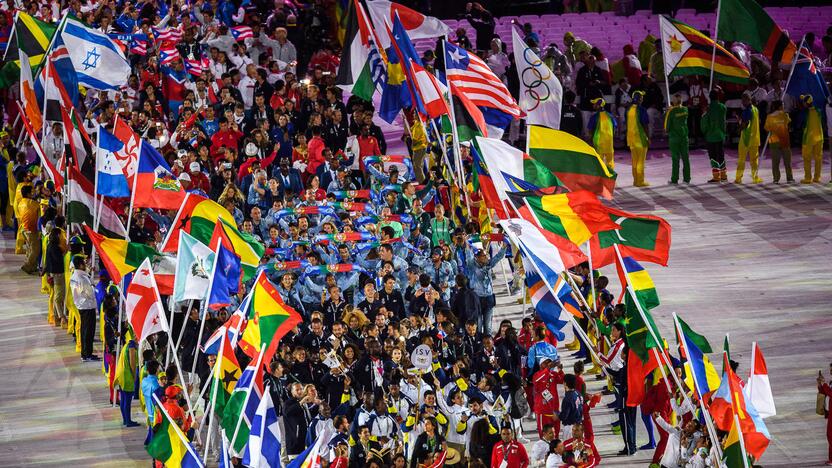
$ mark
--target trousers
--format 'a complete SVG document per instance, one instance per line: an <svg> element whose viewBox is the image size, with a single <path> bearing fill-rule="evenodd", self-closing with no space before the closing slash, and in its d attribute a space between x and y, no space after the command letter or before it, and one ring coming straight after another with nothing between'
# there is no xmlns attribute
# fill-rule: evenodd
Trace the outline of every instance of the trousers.
<svg viewBox="0 0 832 468"><path fill-rule="evenodd" d="M746 158L748 158L750 162L752 183L758 183L762 181L758 176L759 150L759 146L746 146L741 139L738 148L738 158L735 182L738 183L742 183L745 167Z"/></svg>
<svg viewBox="0 0 832 468"><path fill-rule="evenodd" d="M92 356L93 352L93 344L95 332L96 317L94 309L82 309L84 310L79 310L80 320L81 357L83 358Z"/></svg>
<svg viewBox="0 0 832 468"><path fill-rule="evenodd" d="M679 167L681 161L682 169L682 177L684 182L690 182L689 143L688 138L670 138L669 145L672 161L672 167L671 182L677 183L679 178Z"/></svg>
<svg viewBox="0 0 832 468"><path fill-rule="evenodd" d="M802 145L802 157L804 164L804 178L801 182L807 183L812 182L820 182L822 163L822 142L817 142L819 143L808 145ZM814 174L813 176L812 168L814 162Z"/></svg>
<svg viewBox="0 0 832 468"><path fill-rule="evenodd" d="M638 187L647 185L644 180L644 164L645 164L647 148L638 146L630 146L632 162L633 185Z"/></svg>
<svg viewBox="0 0 832 468"><path fill-rule="evenodd" d="M790 182L794 180L793 177L791 162L791 149L787 147L782 147L779 145L773 144L771 145L772 167L772 173L774 182L776 183L780 181L781 174L780 169L780 163L782 159L785 168L786 176L786 180Z"/></svg>

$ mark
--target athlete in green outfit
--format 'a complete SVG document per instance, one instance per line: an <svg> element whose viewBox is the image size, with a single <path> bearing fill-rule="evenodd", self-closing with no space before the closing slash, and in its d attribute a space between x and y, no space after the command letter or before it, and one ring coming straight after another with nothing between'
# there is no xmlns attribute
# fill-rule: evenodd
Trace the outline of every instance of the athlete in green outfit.
<svg viewBox="0 0 832 468"><path fill-rule="evenodd" d="M681 159L683 170L683 180L686 184L690 182L690 169L688 147L689 149L688 128L688 108L681 105L681 96L677 93L671 98L671 106L666 113L664 127L669 139L669 145L672 161L672 172L670 182L672 184L677 184L679 177L679 163Z"/></svg>

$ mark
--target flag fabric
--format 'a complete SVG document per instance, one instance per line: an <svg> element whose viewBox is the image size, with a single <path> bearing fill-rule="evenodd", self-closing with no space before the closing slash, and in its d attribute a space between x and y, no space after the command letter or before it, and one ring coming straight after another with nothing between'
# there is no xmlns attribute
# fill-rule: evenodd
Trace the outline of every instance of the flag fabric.
<svg viewBox="0 0 832 468"><path fill-rule="evenodd" d="M708 370L706 366L707 357L704 353L709 352L710 346L704 337L694 332L689 326L676 316L675 318L677 326L677 338L679 347L684 351L684 356L686 359L686 368L693 381L691 388L695 389L698 398L702 399L706 395L714 391L718 388L718 381L712 388L710 384L715 383L708 378ZM712 370L714 366L710 366Z"/></svg>
<svg viewBox="0 0 832 468"><path fill-rule="evenodd" d="M177 178L172 173L166 161L153 146L143 141L140 145L140 154L138 160L133 203L134 207L169 209L178 209L181 205L185 196L185 192Z"/></svg>
<svg viewBox="0 0 832 468"><path fill-rule="evenodd" d="M359 0L352 0L348 12L344 42L345 46L343 50L336 79L336 84L343 89L348 91L366 101L371 101L377 87L387 80L385 67L380 53L377 47L378 41L370 25L370 20Z"/></svg>
<svg viewBox="0 0 832 468"><path fill-rule="evenodd" d="M635 214L607 206L610 219L618 225L621 229L601 231L590 239L590 245L593 269L598 269L616 262L615 246L617 245L623 256L628 256L640 261L656 263L667 267L671 240L671 225L659 216Z"/></svg>
<svg viewBox="0 0 832 468"><path fill-rule="evenodd" d="M166 468L204 468L204 464L177 424L171 420L158 398L154 395L156 406L162 413L162 422L155 430L152 438L146 449L153 459L161 461Z"/></svg>
<svg viewBox="0 0 832 468"><path fill-rule="evenodd" d="M649 358L649 350L655 348L662 349L661 343L662 338L649 310L642 302L641 306L641 310L644 314L644 318L642 315L630 294L625 294L625 304L626 312L623 320L627 337L627 342L630 350L634 352L643 363L647 363Z"/></svg>
<svg viewBox="0 0 832 468"><path fill-rule="evenodd" d="M32 70L29 58L21 48L19 58L21 66L20 75L20 98L23 118L29 122L36 133L40 132L43 126L43 118L35 92L34 84L34 80L32 76Z"/></svg>
<svg viewBox="0 0 832 468"><path fill-rule="evenodd" d="M560 314L562 309L540 275L531 264L529 260L524 257L525 273L525 280L531 303L538 317L544 322L546 326L555 336L560 341L566 338L562 330L566 326L568 322L560 319Z"/></svg>
<svg viewBox="0 0 832 468"><path fill-rule="evenodd" d="M188 193L178 208L178 212L172 223L167 237L163 243L162 250L166 252L176 252L179 247L179 230L186 232L204 244L210 245L216 224L219 218L234 224L234 218L226 209L214 201L196 194Z"/></svg>
<svg viewBox="0 0 832 468"><path fill-rule="evenodd" d="M555 174L565 187L572 191L586 190L612 200L617 174L606 166L594 148L579 138L562 131L531 125L529 129L529 156L539 162Z"/></svg>
<svg viewBox="0 0 832 468"><path fill-rule="evenodd" d="M474 190L479 190L482 196L483 201L487 209L494 210L498 219L506 219L509 217L501 198L495 187L490 171L480 155L480 151L478 151L474 145L470 148L473 161L473 169L474 175L473 179L474 185Z"/></svg>
<svg viewBox="0 0 832 468"><path fill-rule="evenodd" d="M513 52L517 63L516 67L520 86L519 95L519 106L526 114L525 120L527 125L537 125L559 130L563 89L559 80L548 67L539 57L523 40L516 28L512 26Z"/></svg>
<svg viewBox="0 0 832 468"><path fill-rule="evenodd" d="M100 217L97 232L103 236L116 239L125 239L128 233L113 209L105 199L96 203L93 184L75 168L70 166L67 170L68 174L67 207L66 222L94 227L94 216L93 211L98 203L104 203L100 208Z"/></svg>
<svg viewBox="0 0 832 468"><path fill-rule="evenodd" d="M154 259L160 254L149 245L131 242L121 239L115 239L106 237L93 231L90 226L86 224L85 230L98 253L102 262L114 283L119 283L123 277L139 268L145 261Z"/></svg>
<svg viewBox="0 0 832 468"><path fill-rule="evenodd" d="M182 58L179 52L174 43L168 42L164 42L159 48L159 64L162 66L169 66Z"/></svg>
<svg viewBox="0 0 832 468"><path fill-rule="evenodd" d="M166 28L160 28L152 27L152 31L154 35L154 41L157 43L162 43L167 42L172 43L176 43L182 40L183 36L183 33L181 29L177 27L177 28L170 27Z"/></svg>
<svg viewBox="0 0 832 468"><path fill-rule="evenodd" d="M659 364L654 353L646 353L647 358L644 362L638 354L629 348L627 356L627 396L626 405L630 407L637 407L643 402L647 391L646 379L658 368Z"/></svg>
<svg viewBox="0 0 832 468"><path fill-rule="evenodd" d="M623 288L630 287L645 309L650 309L657 307L660 303L655 286L649 274L636 260L631 257L621 257L620 261L616 262L617 267L620 280Z"/></svg>
<svg viewBox="0 0 832 468"><path fill-rule="evenodd" d="M713 395L709 409L717 428L724 431L730 431L736 417L739 422L740 435L743 439L746 452L756 460L760 459L770 442L771 437L763 420L751 402L745 398L739 379L729 365L727 355L723 352L723 375L721 384Z"/></svg>
<svg viewBox="0 0 832 468"><path fill-rule="evenodd" d="M457 133L460 142L470 141L477 136L488 136L487 125L481 110L469 99L467 95L458 90L454 84L450 83L449 89L452 102L454 118L457 129ZM443 117L443 131L446 133L452 133L450 128L444 129L444 123L445 119ZM447 124L450 125L450 119Z"/></svg>
<svg viewBox="0 0 832 468"><path fill-rule="evenodd" d="M69 18L65 23L61 36L69 51L70 56L78 77L78 83L87 87L102 90L117 90L126 83L131 71L130 65L120 48L105 34L92 29L75 19Z"/></svg>
<svg viewBox="0 0 832 468"><path fill-rule="evenodd" d="M43 112L44 121L62 122L62 110L73 109L77 100L77 77L65 46L58 49L53 50L45 61L35 84L35 90L39 103L45 102Z"/></svg>
<svg viewBox="0 0 832 468"><path fill-rule="evenodd" d="M445 55L446 75L448 83L454 85L457 91L464 94L477 106L496 110L518 119L524 115L522 111L501 80L496 76L482 59L460 47L445 41ZM484 118L488 123L488 117Z"/></svg>
<svg viewBox="0 0 832 468"><path fill-rule="evenodd" d="M235 40L235 41L239 42L248 39L254 39L254 34L252 28L249 26L242 25L240 26L234 26L228 29L229 31Z"/></svg>
<svg viewBox="0 0 832 468"><path fill-rule="evenodd" d="M600 202L596 195L586 190L581 190L570 193L547 195L540 195L533 192L519 192L539 226L546 230L569 240L575 244L580 245L589 240L591 236L601 231L620 228L610 218L606 209Z"/></svg>
<svg viewBox="0 0 832 468"><path fill-rule="evenodd" d="M61 109L64 137L69 146L72 157L72 161L77 168L81 169L83 173L87 173L92 160L87 157L92 154L92 143L86 131L80 123L74 108L70 108L71 114L63 106Z"/></svg>
<svg viewBox="0 0 832 468"><path fill-rule="evenodd" d="M250 292L250 306L248 312L248 322L238 344L243 351L252 358L256 357L262 347L265 347L264 361L269 363L277 348L279 340L295 326L302 321L300 315L293 309L284 303L276 288L269 280L265 273L260 271Z"/></svg>
<svg viewBox="0 0 832 468"><path fill-rule="evenodd" d="M237 309L221 327L215 330L213 334L200 346L204 354L218 354L223 335L227 336L233 348L236 348L238 340L242 333L246 325L246 317L250 296L247 295Z"/></svg>
<svg viewBox="0 0 832 468"><path fill-rule="evenodd" d="M241 375L241 369L234 352L234 347L230 341L227 334L223 334L217 359L212 370L212 385L209 396L213 401L213 411L218 415L224 414L224 409L232 394Z"/></svg>
<svg viewBox="0 0 832 468"><path fill-rule="evenodd" d="M723 460L725 468L744 468L753 466L753 462L744 452L740 438L739 426L732 420L730 430L723 444Z"/></svg>
<svg viewBox="0 0 832 468"><path fill-rule="evenodd" d="M445 88L434 75L427 71L421 64L411 61L411 68L413 72L414 86L419 94L422 101L426 116L433 119L450 113L447 103L444 98Z"/></svg>
<svg viewBox="0 0 832 468"><path fill-rule="evenodd" d="M687 340L694 344L702 353L712 353L713 351L706 337L693 331L689 325L680 317L677 317L679 327Z"/></svg>
<svg viewBox="0 0 832 468"><path fill-rule="evenodd" d="M54 182L57 191L62 191L65 183L64 178L62 174L62 170L53 163L45 154L36 133L32 127L28 119L22 119L24 126L24 128L30 140L35 151L43 166L46 176ZM21 105L18 101L16 102L22 115L24 112Z"/></svg>
<svg viewBox="0 0 832 468"><path fill-rule="evenodd" d="M398 16L403 24L407 33L411 39L418 39L435 38L443 36L450 36L452 32L451 28L437 18L424 15L400 4L385 0L366 1L366 7L372 22L375 31L384 31L388 28L392 28L395 17ZM390 44L390 38L383 34L379 34L380 46L386 49Z"/></svg>
<svg viewBox="0 0 832 468"><path fill-rule="evenodd" d="M302 453L285 466L288 468L316 468L321 466L321 457L327 455L327 446L332 437L334 430L331 424L325 424L323 428L313 444L309 445Z"/></svg>
<svg viewBox="0 0 832 468"><path fill-rule="evenodd" d="M207 302L209 307L216 310L231 305L231 295L235 294L239 291L239 287L241 275L241 270L239 257L223 245L219 245L215 252L215 258Z"/></svg>
<svg viewBox="0 0 832 468"><path fill-rule="evenodd" d="M215 254L210 248L184 231L179 231L180 236L175 279L173 291L173 300L178 303L187 300L203 300L210 284L210 274L213 268Z"/></svg>
<svg viewBox="0 0 832 468"><path fill-rule="evenodd" d="M752 48L766 55L773 64L790 64L797 50L795 45L788 36L773 20L755 0L723 0L719 2L717 15L718 23L715 27L717 31L717 38L726 41L739 41L747 44Z"/></svg>
<svg viewBox="0 0 832 468"><path fill-rule="evenodd" d="M664 61L664 69L667 76L703 75L710 76L711 65L713 64L714 78L727 82L742 84L747 83L750 76L750 72L747 66L722 46L716 44L716 55L714 56L714 40L694 28L680 21L664 16L660 16L660 23L662 47L662 54Z"/></svg>
<svg viewBox="0 0 832 468"><path fill-rule="evenodd" d="M830 94L824 78L814 59L813 55L809 49L805 47L801 47L793 69L791 78L785 92L791 96L798 97L804 94L808 94L812 96L814 106L821 108L826 104Z"/></svg>
<svg viewBox="0 0 832 468"><path fill-rule="evenodd" d="M125 300L125 309L127 318L137 338L140 343L154 333L168 331L164 313L164 309L149 258L145 258L133 276L132 280L127 288Z"/></svg>
<svg viewBox="0 0 832 468"><path fill-rule="evenodd" d="M211 236L211 239L207 246L213 250L217 249L217 245L222 245L228 250L234 253L238 258L244 273L244 281L254 277L256 271L260 263L261 258L265 252L265 247L250 234L238 230L234 224L222 218L218 218Z"/></svg>
<svg viewBox="0 0 832 468"><path fill-rule="evenodd" d="M555 174L550 170L524 152L499 139L480 137L475 137L475 143L474 147L479 149L482 154L482 158L492 175L493 182L501 199L506 199L505 193L522 191L547 189L563 185Z"/></svg>
<svg viewBox="0 0 832 468"><path fill-rule="evenodd" d="M116 159L119 163L123 173L128 181L131 188L138 168L138 161L141 149L141 139L125 120L121 118L117 114L114 120L113 129L112 133L123 145L122 149L113 153Z"/></svg>
<svg viewBox="0 0 832 468"><path fill-rule="evenodd" d="M256 358L241 374L225 406L222 419L222 427L229 441L229 452L234 456L242 455L249 438L251 425L264 393L263 370L259 368L260 360Z"/></svg>
<svg viewBox="0 0 832 468"><path fill-rule="evenodd" d="M124 151L124 144L105 128L101 125L98 130L98 153L96 159L97 180L96 193L100 195L111 197L129 197L131 193L130 187L121 165L114 153Z"/></svg>
<svg viewBox="0 0 832 468"><path fill-rule="evenodd" d="M388 123L392 123L401 110L410 107L413 103L411 93L407 87L405 71L402 63L397 53L388 54L386 75L386 79L382 84L382 94L378 112L380 117Z"/></svg>
<svg viewBox="0 0 832 468"><path fill-rule="evenodd" d="M242 464L251 468L281 468L280 454L281 446L278 434L278 422L274 406L269 392L264 392L263 396L257 409L252 424L249 439L243 455Z"/></svg>
<svg viewBox="0 0 832 468"><path fill-rule="evenodd" d="M745 398L756 408L760 417L764 419L776 415L776 409L767 370L766 362L757 342L752 343L752 363L750 375L743 390Z"/></svg>
<svg viewBox="0 0 832 468"><path fill-rule="evenodd" d="M0 85L4 88L11 86L19 79L20 67L19 52L21 51L28 57L30 66L35 70L41 64L46 56L46 52L57 30L57 25L44 22L22 11L17 10L3 58L5 64L0 72Z"/></svg>

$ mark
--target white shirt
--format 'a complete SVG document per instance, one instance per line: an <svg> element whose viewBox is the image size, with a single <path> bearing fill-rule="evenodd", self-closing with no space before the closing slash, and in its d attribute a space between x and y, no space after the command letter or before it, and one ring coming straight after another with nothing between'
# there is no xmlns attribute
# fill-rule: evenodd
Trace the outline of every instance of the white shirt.
<svg viewBox="0 0 832 468"><path fill-rule="evenodd" d="M70 280L70 286L74 303L78 310L96 309L97 303L96 303L94 286L89 275L86 271L76 269L72 274Z"/></svg>
<svg viewBox="0 0 832 468"><path fill-rule="evenodd" d="M252 78L248 76L244 76L240 81L239 85L239 89L242 95L244 107L247 110L252 108L254 96L254 92L256 81Z"/></svg>
<svg viewBox="0 0 832 468"><path fill-rule="evenodd" d="M624 341L620 338L614 343L612 348L608 354L600 356L602 363L612 371L617 371L622 369L625 365L624 356Z"/></svg>
<svg viewBox="0 0 832 468"><path fill-rule="evenodd" d="M558 468L563 465L563 461L562 456L555 453L551 453L546 460L546 468Z"/></svg>
<svg viewBox="0 0 832 468"><path fill-rule="evenodd" d="M546 456L549 451L549 442L541 439L534 442L531 448L529 456L531 462L531 466L539 468L545 466L548 462Z"/></svg>

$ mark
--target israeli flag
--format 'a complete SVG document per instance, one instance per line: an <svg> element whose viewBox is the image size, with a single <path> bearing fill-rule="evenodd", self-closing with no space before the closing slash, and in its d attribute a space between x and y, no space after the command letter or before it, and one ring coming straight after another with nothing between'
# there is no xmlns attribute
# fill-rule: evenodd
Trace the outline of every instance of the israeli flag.
<svg viewBox="0 0 832 468"><path fill-rule="evenodd" d="M92 29L75 19L67 19L61 36L67 48L78 78L78 84L91 88L102 90L118 89L126 84L131 71L129 63L118 46L105 34Z"/></svg>

